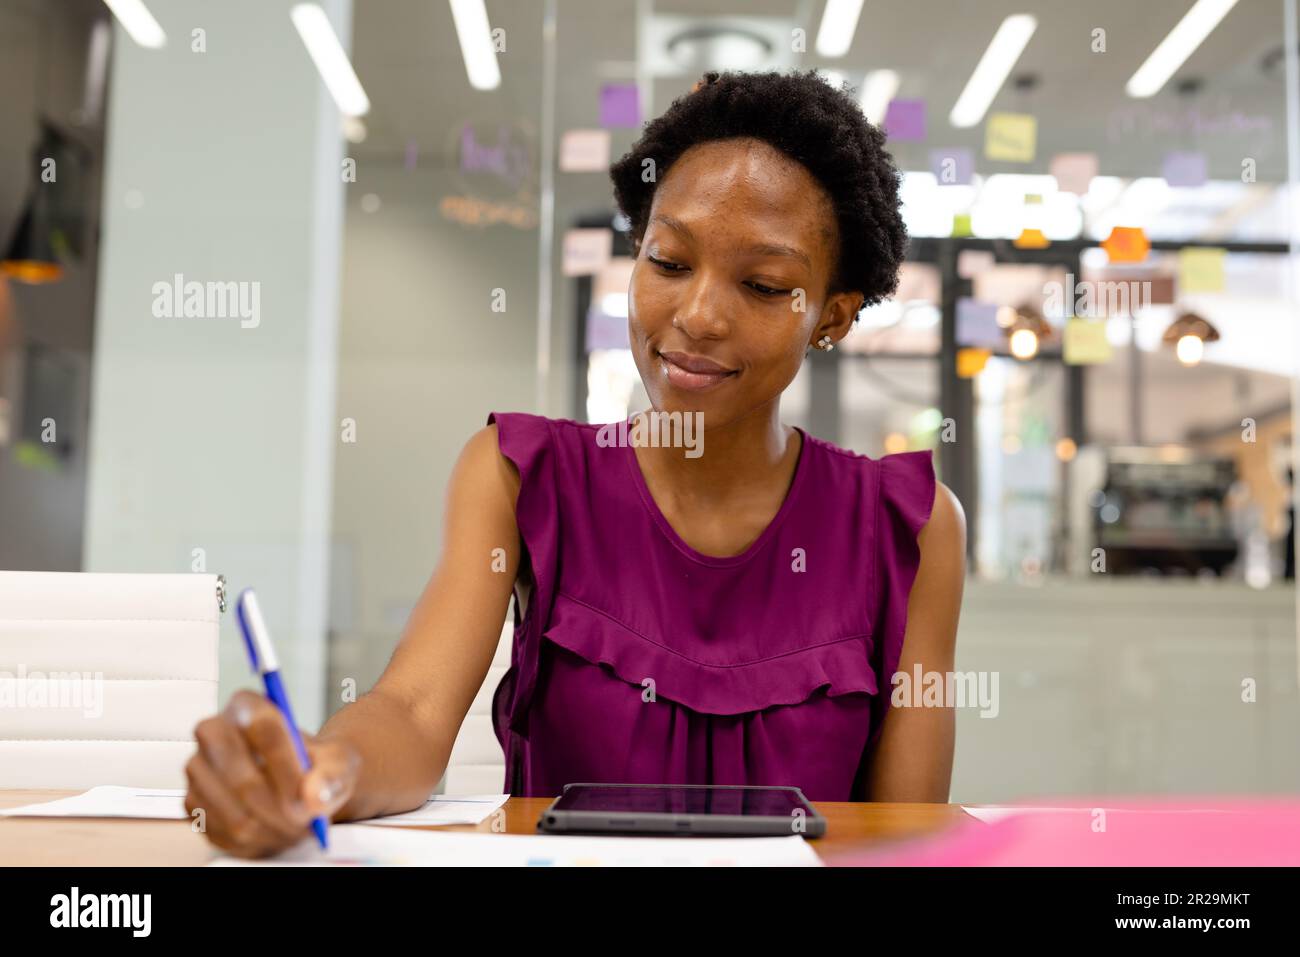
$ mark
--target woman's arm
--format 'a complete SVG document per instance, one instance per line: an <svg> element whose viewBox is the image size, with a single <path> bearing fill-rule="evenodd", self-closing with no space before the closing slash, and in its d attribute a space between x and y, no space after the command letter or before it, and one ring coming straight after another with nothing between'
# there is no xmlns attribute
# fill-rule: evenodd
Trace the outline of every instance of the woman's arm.
<svg viewBox="0 0 1300 957"><path fill-rule="evenodd" d="M931 517L918 536L921 558L909 599L905 636L897 671L911 675L918 663L922 672L938 672L945 676L954 669L955 642L965 575L966 530L963 510L952 491L938 482ZM948 802L955 742L955 713L952 707L890 707L868 769L867 796L868 801L942 803ZM882 694L892 693L893 685L879 689Z"/></svg>
<svg viewBox="0 0 1300 957"><path fill-rule="evenodd" d="M318 814L342 821L410 809L424 803L444 772L454 738L495 653L518 566L520 546L514 510L520 480L514 466L498 451L495 426L476 432L462 452L449 483L443 546L438 566L416 606L399 645L375 689L335 714L316 735L302 735L313 767L302 773L292 739L278 709L265 697L248 690L237 691L221 713L200 721L194 730L198 748L186 766L186 810L204 821L203 831L214 844L240 856L259 857L288 848L309 835L310 820Z"/></svg>
<svg viewBox="0 0 1300 957"><path fill-rule="evenodd" d="M342 821L411 809L425 802L444 772L459 728L486 675L498 645L520 559L520 542L514 513L520 478L514 466L499 451L495 424L478 431L466 445L451 475L446 501L443 544L438 564L414 609L395 652L373 690L331 716L317 736L320 741L342 740L360 754L360 767L353 795L335 816Z"/></svg>

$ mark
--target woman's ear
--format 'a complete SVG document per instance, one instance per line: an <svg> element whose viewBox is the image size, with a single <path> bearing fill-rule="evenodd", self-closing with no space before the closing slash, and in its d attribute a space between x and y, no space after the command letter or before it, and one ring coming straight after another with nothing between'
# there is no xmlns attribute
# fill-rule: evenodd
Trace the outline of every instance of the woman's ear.
<svg viewBox="0 0 1300 957"><path fill-rule="evenodd" d="M828 335L832 343L837 343L847 335L859 313L865 300L863 294L857 290L831 294L822 311L820 320L813 334L813 343L819 340Z"/></svg>

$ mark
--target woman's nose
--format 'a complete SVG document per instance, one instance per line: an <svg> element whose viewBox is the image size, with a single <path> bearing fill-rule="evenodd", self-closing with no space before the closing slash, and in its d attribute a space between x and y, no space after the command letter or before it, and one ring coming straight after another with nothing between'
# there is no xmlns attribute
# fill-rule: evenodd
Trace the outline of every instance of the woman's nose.
<svg viewBox="0 0 1300 957"><path fill-rule="evenodd" d="M698 278L691 282L687 295L674 314L673 326L692 339L712 339L725 337L729 328L726 310L722 303L723 297L715 282Z"/></svg>

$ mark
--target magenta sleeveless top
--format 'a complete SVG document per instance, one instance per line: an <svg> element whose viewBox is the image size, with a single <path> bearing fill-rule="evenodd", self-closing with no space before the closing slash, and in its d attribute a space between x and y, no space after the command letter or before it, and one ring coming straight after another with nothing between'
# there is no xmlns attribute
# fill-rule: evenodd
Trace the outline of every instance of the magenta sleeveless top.
<svg viewBox="0 0 1300 957"><path fill-rule="evenodd" d="M654 503L631 446L601 446L595 425L518 413L493 413L501 451L518 469L521 481L515 514L525 551L526 601L517 601L511 665L493 698L493 722L506 758L505 792L522 796L555 796L573 782L795 785L812 801L864 800L864 766L881 730L904 637L908 597L919 562L917 535L928 520L936 491L931 452L907 452L871 459L805 434L788 496L770 524L743 553L729 558L699 554L677 534Z"/></svg>

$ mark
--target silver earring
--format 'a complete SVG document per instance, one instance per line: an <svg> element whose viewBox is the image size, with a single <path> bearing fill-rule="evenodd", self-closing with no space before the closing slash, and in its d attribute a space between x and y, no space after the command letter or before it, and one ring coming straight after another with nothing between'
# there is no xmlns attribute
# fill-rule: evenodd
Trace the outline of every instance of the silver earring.
<svg viewBox="0 0 1300 957"><path fill-rule="evenodd" d="M817 348L828 352L834 350L834 345L829 335L825 335L816 342Z"/></svg>

